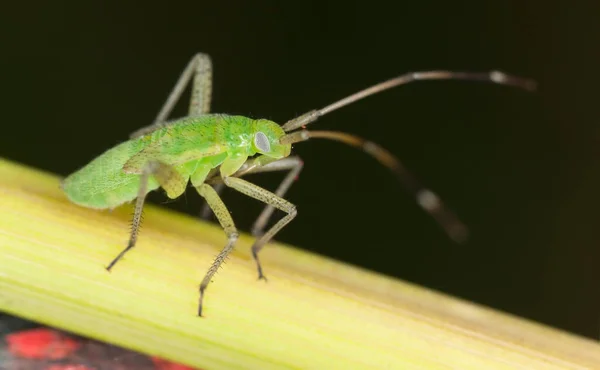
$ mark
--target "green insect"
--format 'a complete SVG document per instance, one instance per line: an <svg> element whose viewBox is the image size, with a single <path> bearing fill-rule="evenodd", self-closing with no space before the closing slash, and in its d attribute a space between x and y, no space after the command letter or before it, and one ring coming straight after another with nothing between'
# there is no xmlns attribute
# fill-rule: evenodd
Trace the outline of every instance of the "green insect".
<svg viewBox="0 0 600 370"><path fill-rule="evenodd" d="M226 233L228 242L208 270L200 285L198 315L202 316L204 293L213 276L232 250L238 237L238 232L228 210L219 195L219 190L226 186L267 204L251 230L258 237L251 249L261 279L265 279L258 256L259 251L285 226L297 216L296 206L282 198L304 166L299 156L290 156L292 144L314 138L338 141L361 149L394 172L423 209L433 217L453 240L460 242L467 237L467 229L433 192L423 187L419 183L390 152L374 143L346 133L333 131L307 131L305 126L314 122L321 116L371 95L412 81L453 79L485 81L524 88L530 90L536 87L532 81L511 76L495 71L487 73L436 71L409 73L378 84L347 97L319 110L313 110L289 121L282 126L268 120L221 114L210 114L212 78L212 63L208 55L200 53L194 56L183 72L153 124L131 134L130 139L110 149L64 180L61 187L72 202L85 207L99 209L111 209L136 199L131 234L128 244L105 269L110 270L136 243L146 193L161 187L172 200L183 194L189 182L205 200ZM244 175L271 171L290 171L274 193L242 179ZM193 79L189 116L171 121L165 121L188 83ZM264 232L267 223L275 208L287 214Z"/></svg>

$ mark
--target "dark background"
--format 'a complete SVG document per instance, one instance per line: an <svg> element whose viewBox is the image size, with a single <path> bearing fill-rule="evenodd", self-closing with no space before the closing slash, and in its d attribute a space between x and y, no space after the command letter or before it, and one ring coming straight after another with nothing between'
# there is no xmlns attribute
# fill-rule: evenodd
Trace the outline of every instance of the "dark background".
<svg viewBox="0 0 600 370"><path fill-rule="evenodd" d="M545 1L464 2L290 1L196 1L176 2L54 2L37 1L3 4L0 20L2 114L0 138L1 156L66 176L153 119L185 64L198 50L211 54L215 67L213 111L239 114L282 122L308 110L318 108L376 82L410 71L431 69L502 70L536 79L541 87L535 95L506 87L464 82L426 82L407 86L376 96L322 118L314 127L343 130L362 135L389 148L426 184L438 192L472 229L472 240L463 246L453 245L389 174L367 155L334 142L316 141L295 146L307 165L287 198L298 205L299 217L277 237L282 241L577 333L598 338L599 319L600 199L599 115L597 97L600 46L599 2L576 2L562 8ZM247 230L260 209L258 203L229 192L224 196L240 229ZM195 215L200 207L199 195L189 190L186 197L165 205ZM272 188L282 176L270 174L255 180ZM158 192L152 201L165 204L167 198ZM186 113L182 105L175 116Z"/></svg>

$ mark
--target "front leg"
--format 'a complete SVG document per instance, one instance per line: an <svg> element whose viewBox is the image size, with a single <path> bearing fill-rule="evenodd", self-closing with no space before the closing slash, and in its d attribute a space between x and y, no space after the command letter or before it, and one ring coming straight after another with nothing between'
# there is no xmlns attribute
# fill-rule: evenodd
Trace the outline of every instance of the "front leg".
<svg viewBox="0 0 600 370"><path fill-rule="evenodd" d="M298 156L292 156L264 164L257 164L256 159L246 162L237 172L232 175L234 177L241 177L247 175L268 172L289 171L276 190L274 194L280 197L284 197L286 193L297 178L303 167L303 160ZM262 235L263 231L275 208L267 204L261 213L254 223L251 230L254 236L258 236ZM208 176L208 182L213 185L216 192L221 195L224 185L221 178L216 173L212 176ZM211 215L211 210L208 204L204 204L201 214L201 217L208 220Z"/></svg>
<svg viewBox="0 0 600 370"><path fill-rule="evenodd" d="M304 164L300 157L296 156L291 156L263 166L258 166L246 173L256 173L278 171L289 171L276 190L274 194L278 197L284 197L287 192L302 170ZM251 231L254 236L259 237L263 234L265 226L272 215L275 209L273 205L267 204L253 225ZM258 253L256 242L252 249L253 256Z"/></svg>
<svg viewBox="0 0 600 370"><path fill-rule="evenodd" d="M284 199L269 191L247 181L236 177L224 177L223 180L226 186L230 187L246 195L288 213L268 230L263 236L256 240L252 248L252 253L258 268L259 279L265 279L260 262L258 258L258 254L265 244L269 242L279 231L295 218L297 214L296 206Z"/></svg>

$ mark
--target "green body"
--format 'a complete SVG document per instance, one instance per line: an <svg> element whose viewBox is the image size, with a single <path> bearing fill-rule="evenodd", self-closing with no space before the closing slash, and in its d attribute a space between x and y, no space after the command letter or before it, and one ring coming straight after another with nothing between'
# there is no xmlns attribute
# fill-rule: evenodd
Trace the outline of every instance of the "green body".
<svg viewBox="0 0 600 370"><path fill-rule="evenodd" d="M129 140L107 151L76 172L67 177L62 184L63 189L71 201L82 206L99 209L113 208L136 199L139 194L141 174L149 163L154 161L169 166L181 176L184 185L190 180L195 187L203 183L210 170L220 166L221 176L228 176L234 173L246 162L247 158L258 153L275 159L282 158L289 155L291 146L279 144L279 138L285 134L280 126L268 120L254 120L244 116L213 115L189 117L174 121L143 136ZM270 144L268 153L255 146L255 136L260 132L266 136ZM184 192L186 186L164 187L169 198L176 198ZM147 187L148 192L162 186L157 176L150 176Z"/></svg>

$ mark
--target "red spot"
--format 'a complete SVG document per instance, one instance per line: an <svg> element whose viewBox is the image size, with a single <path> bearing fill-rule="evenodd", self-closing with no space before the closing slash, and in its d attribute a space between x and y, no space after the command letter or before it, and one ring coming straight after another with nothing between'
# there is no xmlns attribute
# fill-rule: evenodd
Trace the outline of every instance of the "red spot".
<svg viewBox="0 0 600 370"><path fill-rule="evenodd" d="M177 364L161 358L155 357L151 357L151 358L155 365L157 370L195 370L197 369L183 365Z"/></svg>
<svg viewBox="0 0 600 370"><path fill-rule="evenodd" d="M43 370L95 370L91 368L83 365L76 365L70 364L64 365L60 364L62 365L52 365L48 367L47 367Z"/></svg>
<svg viewBox="0 0 600 370"><path fill-rule="evenodd" d="M66 357L79 348L80 344L76 341L68 337L53 330L44 328L33 329L7 335L6 338L9 352L18 357L32 359L61 359Z"/></svg>
<svg viewBox="0 0 600 370"><path fill-rule="evenodd" d="M304 125L300 126L304 129L306 129L306 125Z"/></svg>

